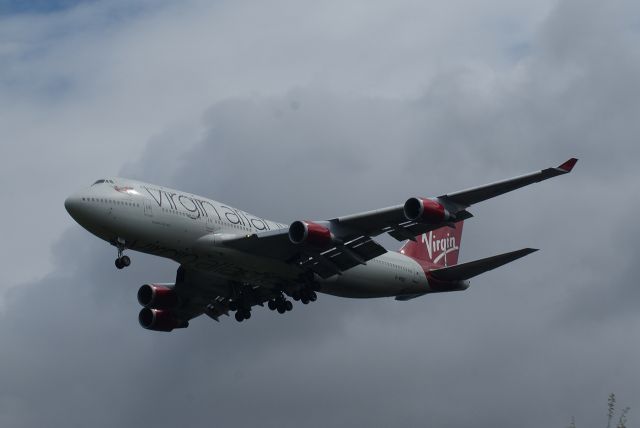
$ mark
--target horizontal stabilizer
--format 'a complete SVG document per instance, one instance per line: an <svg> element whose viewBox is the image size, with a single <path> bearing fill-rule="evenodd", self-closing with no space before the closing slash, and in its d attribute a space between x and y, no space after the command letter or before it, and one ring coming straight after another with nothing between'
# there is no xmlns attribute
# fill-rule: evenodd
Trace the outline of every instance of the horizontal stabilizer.
<svg viewBox="0 0 640 428"><path fill-rule="evenodd" d="M441 281L455 281L466 280L509 263L536 251L538 249L527 248L486 258L443 268L430 271L429 273L432 278Z"/></svg>
<svg viewBox="0 0 640 428"><path fill-rule="evenodd" d="M395 300L400 301L406 301L423 296L424 295L428 293L416 293L418 294L400 295L395 297Z"/></svg>

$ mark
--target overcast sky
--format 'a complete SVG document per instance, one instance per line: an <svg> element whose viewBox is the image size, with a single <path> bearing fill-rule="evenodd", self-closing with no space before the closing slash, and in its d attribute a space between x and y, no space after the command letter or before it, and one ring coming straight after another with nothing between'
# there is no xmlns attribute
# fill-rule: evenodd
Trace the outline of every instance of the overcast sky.
<svg viewBox="0 0 640 428"><path fill-rule="evenodd" d="M615 391L621 405L631 405L630 423L640 421L640 287L637 270L640 169L640 3L633 1L566 0L249 2L209 1L0 1L0 160L3 280L0 290L0 425L14 427L211 426L322 427L331 426L564 427L574 414L578 427L606 426L606 396ZM581 159L573 173L473 207L474 218L466 222L460 259L466 261L528 246L542 250L506 267L476 278L466 292L428 296L402 303L391 300L350 300L321 295L317 302L282 316L258 308L249 322L194 320L189 328L166 334L143 330L137 323L136 288L147 281L173 281L177 264L132 252L133 266L120 272L112 266L116 250L80 228L64 211L63 198L100 177L121 175L198 193L278 221L331 217L401 203L412 195L436 195L559 164L573 155Z"/></svg>

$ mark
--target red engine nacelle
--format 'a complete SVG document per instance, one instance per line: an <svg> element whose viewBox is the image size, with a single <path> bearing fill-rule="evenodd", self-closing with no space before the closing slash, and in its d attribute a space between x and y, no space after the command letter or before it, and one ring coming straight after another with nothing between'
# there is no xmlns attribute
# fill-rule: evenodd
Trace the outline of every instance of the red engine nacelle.
<svg viewBox="0 0 640 428"><path fill-rule="evenodd" d="M412 221L431 224L437 224L445 222L451 219L451 216L447 210L438 202L430 199L413 197L407 200L404 205L404 213L406 218Z"/></svg>
<svg viewBox="0 0 640 428"><path fill-rule="evenodd" d="M173 309L179 305L179 299L173 285L144 284L138 291L137 297L140 304L146 308L157 309Z"/></svg>
<svg viewBox="0 0 640 428"><path fill-rule="evenodd" d="M290 225L289 232L289 237L291 242L295 244L307 244L319 247L328 247L333 243L334 238L330 230L325 226L315 223L307 221L295 221Z"/></svg>
<svg viewBox="0 0 640 428"><path fill-rule="evenodd" d="M183 322L176 318L170 310L161 310L157 309L143 308L140 312L138 318L140 324L143 328L156 331L162 331L169 332L176 328L185 328L188 326L188 322Z"/></svg>

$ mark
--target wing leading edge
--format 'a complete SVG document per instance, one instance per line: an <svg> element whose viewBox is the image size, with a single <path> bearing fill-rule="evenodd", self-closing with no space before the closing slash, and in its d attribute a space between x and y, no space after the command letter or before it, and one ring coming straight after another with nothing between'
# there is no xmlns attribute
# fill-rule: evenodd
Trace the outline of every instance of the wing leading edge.
<svg viewBox="0 0 640 428"><path fill-rule="evenodd" d="M477 203L503 194L531 184L571 172L578 160L575 158L571 158L559 166L554 168L548 168L535 172L505 180L440 196L437 199L449 204L454 204L462 208L465 208Z"/></svg>

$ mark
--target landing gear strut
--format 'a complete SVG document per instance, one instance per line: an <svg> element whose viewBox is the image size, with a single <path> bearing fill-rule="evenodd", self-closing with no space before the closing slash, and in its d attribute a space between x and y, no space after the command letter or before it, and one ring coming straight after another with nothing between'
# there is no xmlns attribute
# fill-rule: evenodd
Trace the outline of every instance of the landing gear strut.
<svg viewBox="0 0 640 428"><path fill-rule="evenodd" d="M132 263L129 257L123 254L125 249L124 242L120 237L116 242L116 246L118 250L118 254L115 262L115 266L119 269L124 269L122 268L127 267Z"/></svg>

